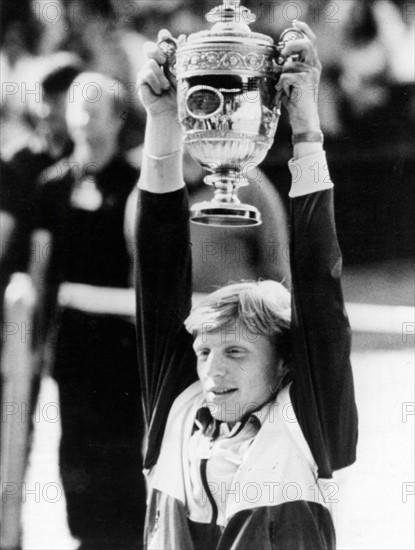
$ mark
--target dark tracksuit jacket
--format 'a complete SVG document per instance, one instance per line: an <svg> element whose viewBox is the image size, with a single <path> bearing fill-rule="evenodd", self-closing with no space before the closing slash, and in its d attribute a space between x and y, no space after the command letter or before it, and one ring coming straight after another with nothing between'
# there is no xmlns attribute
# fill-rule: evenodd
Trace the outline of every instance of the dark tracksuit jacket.
<svg viewBox="0 0 415 550"><path fill-rule="evenodd" d="M332 188L291 199L292 339L293 352L292 381L276 396L273 420L263 423L237 474L228 500L225 526L195 523L188 519L184 486L188 483L186 451L196 412L203 400L196 373L196 359L192 346L193 340L182 325L191 307L191 252L186 189L170 193L158 194L139 191L137 226L137 323L139 366L148 431L148 438L144 466L149 473L149 493L146 527L146 545L149 550L267 550L315 550L335 548L335 533L329 507L337 488L331 480L333 472L354 463L357 437L357 418L350 361L351 332L345 311L340 281L341 256L335 231Z"/></svg>

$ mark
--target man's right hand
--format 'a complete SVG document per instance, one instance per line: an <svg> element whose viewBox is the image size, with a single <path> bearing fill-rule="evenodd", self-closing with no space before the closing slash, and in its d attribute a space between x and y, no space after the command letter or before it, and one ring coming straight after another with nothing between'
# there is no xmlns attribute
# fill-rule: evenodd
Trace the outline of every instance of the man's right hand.
<svg viewBox="0 0 415 550"><path fill-rule="evenodd" d="M156 43L146 43L148 61L138 75L139 95L147 113L143 161L140 178L138 185L140 189L156 193L165 193L177 190L184 186L182 167L182 133L178 119L178 114L175 78L171 75L173 86L164 73L163 66L167 60L166 55ZM159 41L172 37L168 31L162 30L158 34Z"/></svg>
<svg viewBox="0 0 415 550"><path fill-rule="evenodd" d="M177 118L177 101L175 89L175 78L172 74L173 83L173 87L165 75L163 67L167 61L167 57L160 47L155 42L147 42L145 45L148 60L142 70L139 72L137 81L139 88L139 96L146 110L148 116L156 118L163 117ZM161 30L158 35L159 42L167 38L171 38L171 34L166 30Z"/></svg>

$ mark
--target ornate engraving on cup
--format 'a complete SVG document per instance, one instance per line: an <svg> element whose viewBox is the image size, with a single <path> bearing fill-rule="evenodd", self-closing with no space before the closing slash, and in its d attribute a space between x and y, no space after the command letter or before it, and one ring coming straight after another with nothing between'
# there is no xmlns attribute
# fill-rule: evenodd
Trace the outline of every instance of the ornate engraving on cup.
<svg viewBox="0 0 415 550"><path fill-rule="evenodd" d="M229 72L229 70L246 72L250 75L253 70L259 74L267 74L275 70L275 62L272 57L268 54L249 51L247 52L231 50L223 52L210 49L205 51L195 52L183 52L178 61L178 72L186 77L193 76L199 74L206 74L206 71L222 71Z"/></svg>

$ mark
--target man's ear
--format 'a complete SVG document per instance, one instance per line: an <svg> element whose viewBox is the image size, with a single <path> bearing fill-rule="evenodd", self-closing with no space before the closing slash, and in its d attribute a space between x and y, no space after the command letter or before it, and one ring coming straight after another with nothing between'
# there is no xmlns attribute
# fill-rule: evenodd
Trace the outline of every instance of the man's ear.
<svg viewBox="0 0 415 550"><path fill-rule="evenodd" d="M282 364L279 371L280 376L284 377L285 376L289 373L291 369L290 368L287 362L283 360Z"/></svg>
<svg viewBox="0 0 415 550"><path fill-rule="evenodd" d="M125 123L124 119L120 116L116 115L115 117L114 115L114 123L116 127L116 134L119 136Z"/></svg>
<svg viewBox="0 0 415 550"><path fill-rule="evenodd" d="M278 375L279 381L282 381L291 371L290 361L286 359L281 359L281 360L278 364Z"/></svg>
<svg viewBox="0 0 415 550"><path fill-rule="evenodd" d="M273 388L271 388L271 391L276 394L278 391L284 378L289 371L290 371L289 367L283 358L280 358L277 363L275 381Z"/></svg>

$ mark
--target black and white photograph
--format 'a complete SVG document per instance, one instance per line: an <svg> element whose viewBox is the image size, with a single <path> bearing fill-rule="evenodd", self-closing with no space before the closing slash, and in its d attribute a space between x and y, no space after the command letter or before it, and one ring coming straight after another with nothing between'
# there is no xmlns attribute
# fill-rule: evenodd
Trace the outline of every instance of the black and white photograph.
<svg viewBox="0 0 415 550"><path fill-rule="evenodd" d="M415 2L398 0L1 0L0 204L1 550L415 550Z"/></svg>

